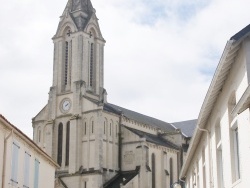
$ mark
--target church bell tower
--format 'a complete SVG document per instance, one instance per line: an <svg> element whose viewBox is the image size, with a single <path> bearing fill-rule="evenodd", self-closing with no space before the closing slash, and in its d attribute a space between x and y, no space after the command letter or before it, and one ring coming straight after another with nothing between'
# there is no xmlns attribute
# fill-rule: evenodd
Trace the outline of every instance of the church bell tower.
<svg viewBox="0 0 250 188"><path fill-rule="evenodd" d="M101 187L103 183L101 172L102 167L101 146L100 129L96 124L102 121L102 114L103 104L105 101L106 92L104 88L103 58L105 41L101 33L95 11L90 0L69 0L61 17L56 33L53 38L54 48L53 71L53 83L50 89L48 103L37 115L32 121L34 133L34 141L60 165L60 169L57 172L57 182L56 187L64 187L61 185L66 184L70 187L81 187L85 188L89 183L94 187Z"/></svg>
<svg viewBox="0 0 250 188"><path fill-rule="evenodd" d="M75 83L81 81L87 91L93 95L101 97L103 90L103 50L105 42L103 38L98 24L98 20L95 14L95 10L89 0L70 0L67 5L60 19L60 22L56 33L53 38L54 46L54 60L53 83L53 87L56 87L56 93L61 94L73 91Z"/></svg>

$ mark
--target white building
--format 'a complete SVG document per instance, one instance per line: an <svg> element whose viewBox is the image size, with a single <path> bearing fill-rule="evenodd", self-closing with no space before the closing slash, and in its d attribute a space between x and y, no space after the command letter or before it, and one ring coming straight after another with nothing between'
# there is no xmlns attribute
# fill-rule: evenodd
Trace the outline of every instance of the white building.
<svg viewBox="0 0 250 188"><path fill-rule="evenodd" d="M69 0L60 20L56 34L53 38L54 46L54 59L53 84L50 89L48 102L42 110L33 119L34 141L61 166L57 171L57 179L55 187L60 188L74 187L87 188L99 188L103 187L112 188L163 188L168 187L178 180L179 173L185 152L190 139L190 131L195 125L194 121L173 125L106 102L107 94L104 88L104 49L105 41L101 33L95 11L90 0ZM183 132L178 131L183 128Z"/></svg>
<svg viewBox="0 0 250 188"><path fill-rule="evenodd" d="M185 179L185 183L187 188L238 188L247 188L250 184L250 162L249 158L250 154L250 123L249 119L250 93L250 30L250 24L248 26L233 36L227 43L219 63L201 109L198 120L196 129L192 138L185 162L180 175L182 179Z"/></svg>
<svg viewBox="0 0 250 188"><path fill-rule="evenodd" d="M54 186L55 172L58 165L43 151L30 139L18 129L10 123L0 114L0 188L16 188L20 187L25 188L53 188Z"/></svg>

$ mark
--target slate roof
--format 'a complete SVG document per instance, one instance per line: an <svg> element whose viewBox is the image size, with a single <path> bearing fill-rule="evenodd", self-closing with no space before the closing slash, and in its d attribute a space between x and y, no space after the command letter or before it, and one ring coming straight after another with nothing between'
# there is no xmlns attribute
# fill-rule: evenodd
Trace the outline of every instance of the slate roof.
<svg viewBox="0 0 250 188"><path fill-rule="evenodd" d="M240 39L242 38L240 37L242 37L248 33L250 32L250 24L248 25L237 33L230 38L230 40L236 40L236 41Z"/></svg>
<svg viewBox="0 0 250 188"><path fill-rule="evenodd" d="M172 125L178 129L180 129L184 136L188 138L192 137L195 129L196 128L197 120L198 119L193 119L195 120L191 120L179 122L172 123Z"/></svg>
<svg viewBox="0 0 250 188"><path fill-rule="evenodd" d="M174 149L178 150L179 148L178 146L165 139L158 135L155 135L141 131L139 131L139 130L124 126L124 127L132 132L142 138L145 138L148 142L163 146Z"/></svg>
<svg viewBox="0 0 250 188"><path fill-rule="evenodd" d="M175 128L169 123L153 118L149 116L144 115L137 112L132 111L116 105L108 103L105 103L104 106L104 110L108 111L109 112L115 113L119 115L122 114L126 117L128 118L144 124L150 125L156 128L160 128L161 129L169 132L174 131L175 131Z"/></svg>
<svg viewBox="0 0 250 188"><path fill-rule="evenodd" d="M132 171L122 172L113 177L112 179L105 183L103 187L106 188L120 188L120 184L125 185L131 180L138 174L138 170L136 170Z"/></svg>

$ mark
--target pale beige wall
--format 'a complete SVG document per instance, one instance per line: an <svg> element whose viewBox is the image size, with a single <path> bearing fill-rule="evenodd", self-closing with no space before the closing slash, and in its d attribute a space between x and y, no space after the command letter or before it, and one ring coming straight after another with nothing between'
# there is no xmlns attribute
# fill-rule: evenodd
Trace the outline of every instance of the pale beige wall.
<svg viewBox="0 0 250 188"><path fill-rule="evenodd" d="M0 187L2 184L2 177L3 173L2 175L3 164L4 160L3 162L4 155L3 157L4 151L4 144L5 132L2 125L1 124L0 122Z"/></svg>
<svg viewBox="0 0 250 188"><path fill-rule="evenodd" d="M30 144L31 141L26 138L18 132L14 130L13 134L9 137L6 143L6 161L4 161L6 167L4 171L5 175L5 183L3 188L9 188L10 185L13 185L13 187L23 187L24 183L24 174L25 176L24 170L25 152L29 153L30 156L29 161L30 168L29 169L29 187L32 188L34 187L34 174L35 169L34 164L36 159L40 162L39 169L39 187L43 187L54 188L54 181L55 177L54 176L56 167L48 158L45 154L41 153L39 149L34 144ZM17 179L18 183L14 183L11 181L12 161L12 153L13 141L20 147L18 150L18 166ZM0 166L1 182L2 184L3 156L3 147L4 139L2 139L11 133L9 127L7 131L0 128L0 154L1 152L0 159Z"/></svg>

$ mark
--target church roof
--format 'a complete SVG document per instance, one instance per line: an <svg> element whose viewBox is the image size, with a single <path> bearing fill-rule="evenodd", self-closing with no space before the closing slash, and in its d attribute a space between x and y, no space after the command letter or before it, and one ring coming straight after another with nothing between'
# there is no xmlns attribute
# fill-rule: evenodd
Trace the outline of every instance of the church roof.
<svg viewBox="0 0 250 188"><path fill-rule="evenodd" d="M192 137L196 126L197 120L198 119L196 119L192 120L185 121L179 122L175 122L171 124L178 129L180 129L183 135L188 138Z"/></svg>
<svg viewBox="0 0 250 188"><path fill-rule="evenodd" d="M156 128L161 128L159 129L165 130L169 132L170 131L174 131L176 130L172 124L159 120L155 118L138 113L116 105L108 103L105 103L104 106L104 110L114 113L119 115L122 114L126 117L128 118L144 124L150 125Z"/></svg>
<svg viewBox="0 0 250 188"><path fill-rule="evenodd" d="M158 135L155 135L141 131L139 131L139 130L124 126L124 127L132 132L142 138L145 138L148 142L163 146L174 149L178 150L179 148L178 146L167 140Z"/></svg>

